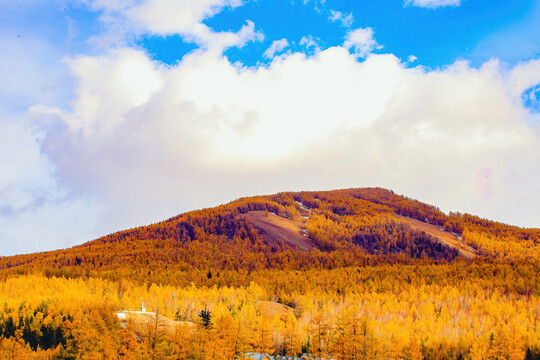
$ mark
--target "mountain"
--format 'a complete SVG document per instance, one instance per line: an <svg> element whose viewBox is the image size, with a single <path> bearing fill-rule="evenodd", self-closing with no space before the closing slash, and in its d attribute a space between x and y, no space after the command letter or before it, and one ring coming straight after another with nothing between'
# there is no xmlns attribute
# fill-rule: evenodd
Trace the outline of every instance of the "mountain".
<svg viewBox="0 0 540 360"><path fill-rule="evenodd" d="M478 259L538 259L540 254L540 230L519 228L486 220L467 214L451 213L447 215L434 207L381 188L363 188L318 192L281 193L274 195L243 198L218 207L185 213L156 224L115 233L70 249L0 258L0 270L22 272L40 269L52 274L75 276L88 273L99 274L121 273L138 279L141 269L156 281L164 281L163 274L177 271L208 270L308 269L314 267L330 268L381 263L401 263L473 260Z"/></svg>
<svg viewBox="0 0 540 360"><path fill-rule="evenodd" d="M458 213L445 214L434 207L378 187L320 192L300 192L243 198L221 206L181 214L162 222L112 234L69 249L0 258L0 351L0 359L164 359L225 360L279 355L342 359L540 359L540 229L524 229Z"/></svg>

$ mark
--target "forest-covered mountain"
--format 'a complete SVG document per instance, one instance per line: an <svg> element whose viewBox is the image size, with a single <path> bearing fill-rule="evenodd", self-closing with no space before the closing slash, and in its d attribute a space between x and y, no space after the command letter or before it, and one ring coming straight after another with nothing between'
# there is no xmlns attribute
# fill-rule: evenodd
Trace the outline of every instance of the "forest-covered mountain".
<svg viewBox="0 0 540 360"><path fill-rule="evenodd" d="M417 260L450 261L460 258L505 259L519 260L540 258L540 229L524 229L482 219L472 215L455 213L445 214L433 206L395 194L391 191L378 188L365 188L320 192L281 193L276 195L244 198L219 207L185 213L159 223L112 234L70 249L34 254L0 258L0 269L12 269L21 272L36 268L55 274L74 276L88 272L105 273L110 271L121 272L146 269L151 272L165 269L183 271L194 269L234 270L331 268L381 263L406 263Z"/></svg>
<svg viewBox="0 0 540 360"><path fill-rule="evenodd" d="M250 352L296 355L305 352L319 358L356 359L514 359L535 358L540 351L540 229L524 229L457 213L445 214L434 207L378 187L320 192L302 192L243 198L218 207L185 213L159 223L115 233L70 249L0 258L0 324L0 354L8 353L19 358L74 358L235 359ZM137 310L145 302L151 311L192 326L179 326L174 331L158 332L158 326L146 329L125 328L113 314L121 310ZM259 305L270 301L292 309L286 315L269 317Z"/></svg>

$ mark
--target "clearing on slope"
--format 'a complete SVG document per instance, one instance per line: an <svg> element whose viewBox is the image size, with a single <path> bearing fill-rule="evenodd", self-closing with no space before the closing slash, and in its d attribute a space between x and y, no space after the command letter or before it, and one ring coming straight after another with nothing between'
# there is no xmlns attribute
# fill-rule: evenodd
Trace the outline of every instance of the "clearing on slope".
<svg viewBox="0 0 540 360"><path fill-rule="evenodd" d="M423 231L439 240L441 243L457 250L462 257L469 259L475 258L478 254L477 251L461 241L455 234L443 230L442 231L440 227L414 219L399 215L394 215L399 219L404 221L408 223L413 229Z"/></svg>
<svg viewBox="0 0 540 360"><path fill-rule="evenodd" d="M252 211L238 216L248 219L260 232L266 243L270 245L285 244L297 250L305 251L309 251L315 247L314 242L307 236L306 227L306 218L302 217L298 217L292 220L279 216L269 212L261 211Z"/></svg>

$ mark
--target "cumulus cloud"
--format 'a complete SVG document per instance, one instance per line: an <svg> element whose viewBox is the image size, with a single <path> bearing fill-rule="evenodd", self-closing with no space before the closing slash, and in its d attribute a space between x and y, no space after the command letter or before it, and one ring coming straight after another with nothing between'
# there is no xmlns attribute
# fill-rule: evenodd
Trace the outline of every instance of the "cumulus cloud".
<svg viewBox="0 0 540 360"><path fill-rule="evenodd" d="M290 45L286 38L284 38L280 40L273 41L269 48L265 51L263 55L264 57L269 59L273 58L275 54L281 52Z"/></svg>
<svg viewBox="0 0 540 360"><path fill-rule="evenodd" d="M87 81L79 82L77 89L78 96L72 104L72 112L66 115L64 119L66 123L73 132L90 133L96 132L103 133L124 121L126 112L147 102L150 97L163 86L163 82L155 68L155 64L142 52L129 48L114 50L105 55L93 57L78 57L68 62L75 79L87 79ZM87 74L95 74L89 79ZM99 121L106 117L107 121ZM136 72L137 76L133 76ZM91 96L83 96L87 94Z"/></svg>
<svg viewBox="0 0 540 360"><path fill-rule="evenodd" d="M365 57L369 55L373 50L382 48L382 46L377 43L374 38L374 33L371 27L365 28L360 28L352 30L347 33L345 42L343 44L345 48L352 49L354 53L357 57Z"/></svg>
<svg viewBox="0 0 540 360"><path fill-rule="evenodd" d="M329 20L334 22L338 22L338 21L345 27L351 27L351 26L354 21L354 19L352 13L345 14L339 11L330 10L330 13Z"/></svg>
<svg viewBox="0 0 540 360"><path fill-rule="evenodd" d="M434 8L450 6L459 6L461 1L462 0L405 0L405 6L410 5L420 7L429 8L433 9Z"/></svg>
<svg viewBox="0 0 540 360"><path fill-rule="evenodd" d="M45 31L42 24L25 30L19 12L22 7L25 11L32 10L46 17L50 5L43 2L25 2L20 4L8 4L3 8L8 26L0 27L0 52L7 55L0 57L0 73L3 80L0 84L0 255L11 254L70 246L75 243L88 240L100 233L93 219L95 214L93 206L83 198L74 199L55 177L55 166L42 151L37 140L60 122L41 121L44 113L51 118L55 112L46 107L65 106L72 95L71 75L62 62L64 55L55 43L50 43L39 37L40 33ZM40 118L33 123L26 114L28 106L33 104L44 104ZM21 31L22 36L13 36Z"/></svg>
<svg viewBox="0 0 540 360"><path fill-rule="evenodd" d="M537 134L527 127L528 112L522 107L517 94L533 81L540 82L536 61L507 70L494 60L477 69L463 61L441 70L409 69L393 55L372 55L361 63L343 47L333 47L310 57L297 53L275 59L269 66L254 69L242 68L203 52L190 54L177 66L165 68L145 58L144 53L131 49L122 49L104 56L78 58L70 63L77 85L77 97L71 110L64 110L54 118L62 124L47 132L41 144L42 151L57 167L57 175L76 192L88 195L107 207L101 219L103 227L132 226L162 219L184 210L213 205L241 196L287 190L324 189L357 186L384 186L438 205L445 210L461 210L524 225L535 225L539 191L536 179L540 174L540 142ZM106 110L94 109L91 103L103 103ZM105 79L114 79L106 87L99 87Z"/></svg>
<svg viewBox="0 0 540 360"><path fill-rule="evenodd" d="M94 217L96 214L94 205L84 197L70 197L67 191L61 187L55 176L55 165L42 152L36 138L40 137L40 131L35 131L26 118L12 114L0 112L0 162L2 171L0 173L0 251L2 255L66 247L100 234ZM42 113L51 116L53 112L42 109ZM39 127L43 130L47 124L41 123Z"/></svg>

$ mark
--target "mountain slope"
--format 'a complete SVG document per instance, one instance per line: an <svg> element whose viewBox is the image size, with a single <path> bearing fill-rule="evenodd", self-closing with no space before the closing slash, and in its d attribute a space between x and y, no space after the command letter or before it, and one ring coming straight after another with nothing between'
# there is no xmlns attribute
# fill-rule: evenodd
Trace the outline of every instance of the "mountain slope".
<svg viewBox="0 0 540 360"><path fill-rule="evenodd" d="M378 188L365 188L318 192L282 193L275 195L243 198L218 207L185 213L159 223L112 234L70 249L1 258L0 269L17 272L44 270L52 274L69 275L126 273L133 277L140 277L144 274L184 271L192 269L250 270L271 268L286 269L304 269L314 267L330 268L390 262L410 263L416 261L452 261L461 257L528 259L539 259L540 230L518 228L485 220L469 215L454 214L446 215L433 206L395 194L391 191Z"/></svg>

